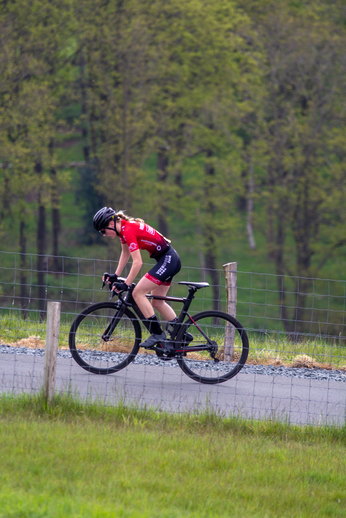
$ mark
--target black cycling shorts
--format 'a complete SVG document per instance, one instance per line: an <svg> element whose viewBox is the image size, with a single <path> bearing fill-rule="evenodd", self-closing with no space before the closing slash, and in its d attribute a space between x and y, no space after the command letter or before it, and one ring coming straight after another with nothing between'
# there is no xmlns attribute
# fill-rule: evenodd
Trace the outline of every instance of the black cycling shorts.
<svg viewBox="0 0 346 518"><path fill-rule="evenodd" d="M157 259L157 264L146 273L145 276L148 279L158 285L164 285L169 286L171 283L173 277L180 271L181 267L181 261L179 255L173 247L170 247L164 254L160 255Z"/></svg>

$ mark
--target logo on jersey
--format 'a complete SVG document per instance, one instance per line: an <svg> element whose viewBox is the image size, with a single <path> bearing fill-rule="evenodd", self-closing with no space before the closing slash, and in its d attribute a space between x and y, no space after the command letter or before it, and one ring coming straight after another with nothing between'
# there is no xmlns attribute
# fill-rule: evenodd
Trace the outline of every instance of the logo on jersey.
<svg viewBox="0 0 346 518"><path fill-rule="evenodd" d="M146 244L151 245L155 247L156 247L156 243L143 239L142 238L141 242Z"/></svg>
<svg viewBox="0 0 346 518"><path fill-rule="evenodd" d="M135 251L138 247L136 243L134 243L134 242L130 244L129 247L129 251L131 252Z"/></svg>
<svg viewBox="0 0 346 518"><path fill-rule="evenodd" d="M140 222L140 230L144 230L145 225L143 224L145 223Z"/></svg>
<svg viewBox="0 0 346 518"><path fill-rule="evenodd" d="M153 235L155 234L155 230L151 227L148 225L146 225L146 230L149 234Z"/></svg>

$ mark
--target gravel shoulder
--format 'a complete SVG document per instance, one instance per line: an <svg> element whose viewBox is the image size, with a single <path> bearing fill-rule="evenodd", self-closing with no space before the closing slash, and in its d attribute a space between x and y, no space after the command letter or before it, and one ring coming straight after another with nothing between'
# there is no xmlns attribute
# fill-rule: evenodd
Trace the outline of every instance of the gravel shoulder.
<svg viewBox="0 0 346 518"><path fill-rule="evenodd" d="M244 374L254 374L270 376L280 376L320 380L326 380L346 383L346 372L336 369L330 370L319 368L294 368L282 366L262 365L252 365L246 364L241 371ZM0 353L35 356L44 356L44 349L41 348L15 347L8 345L0 345ZM151 365L163 365L167 367L175 368L179 366L175 360L169 361L163 361L155 355L142 355L138 354L134 360L134 364ZM58 357L68 359L73 359L69 350L58 350ZM223 370L222 362L215 367L218 370ZM107 353L110 354L121 354L119 353Z"/></svg>

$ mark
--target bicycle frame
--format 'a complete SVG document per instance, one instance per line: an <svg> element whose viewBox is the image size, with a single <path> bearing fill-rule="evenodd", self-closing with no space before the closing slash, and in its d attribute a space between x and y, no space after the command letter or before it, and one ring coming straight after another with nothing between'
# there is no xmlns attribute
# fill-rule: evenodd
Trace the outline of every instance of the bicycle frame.
<svg viewBox="0 0 346 518"><path fill-rule="evenodd" d="M166 301L179 302L183 303L183 307L173 328L171 335L171 339L168 343L174 346L174 350L169 350L170 353L196 352L209 350L213 343L203 331L196 323L188 312L190 306L198 289L192 286L188 286L188 296L183 298L168 296L147 295L148 300L162 300ZM104 341L108 341L117 324L124 314L126 307L132 307L135 313L142 322L146 320L132 296L133 286L126 295L125 300L121 295L121 293L117 293L121 305L108 326L103 336ZM202 335L207 340L208 345L181 347L177 348L175 340L183 324L187 327L192 323L195 325ZM152 350L162 352L162 348L153 347ZM184 323L186 316L189 319Z"/></svg>
<svg viewBox="0 0 346 518"><path fill-rule="evenodd" d="M214 310L208 310L197 312L194 317L189 314L189 309L197 290L210 286L205 282L195 282L179 281L188 287L188 294L184 298L156 295L147 295L149 300L157 300L182 303L182 309L175 323L169 326L170 336L148 349L165 362L174 359L185 374L195 381L208 384L222 383L234 377L245 365L249 351L249 342L246 332L240 322L225 312ZM75 317L69 332L69 346L73 359L86 371L100 375L116 373L134 361L142 342L141 321L150 329L148 322L131 296L135 286L134 282L126 292L112 291L112 297L116 295L119 300L112 302L99 302L91 305ZM224 357L226 345L227 330L232 328L237 331L237 339L232 342L232 358ZM109 346L102 342L102 338L105 342L114 341ZM223 362L217 367L213 367L213 363ZM203 351L207 354L188 354ZM103 279L102 289L106 283Z"/></svg>

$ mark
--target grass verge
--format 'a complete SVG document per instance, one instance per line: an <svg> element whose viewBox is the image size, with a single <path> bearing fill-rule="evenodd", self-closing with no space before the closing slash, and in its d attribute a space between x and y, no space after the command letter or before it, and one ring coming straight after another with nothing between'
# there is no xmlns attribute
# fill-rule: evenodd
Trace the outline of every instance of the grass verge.
<svg viewBox="0 0 346 518"><path fill-rule="evenodd" d="M276 340L274 334L262 339L249 335L250 349L248 363L268 364L278 366L283 365L289 367L301 367L312 368L316 367L328 369L337 369L346 371L346 346L337 342L327 342L320 337L313 339L303 339L300 341L294 341L287 339L284 334Z"/></svg>
<svg viewBox="0 0 346 518"><path fill-rule="evenodd" d="M275 341L271 339L261 340L250 336L250 350L247 363L254 364L293 367L336 369L346 371L346 347L335 344L326 344L321 339L296 343L287 340ZM18 320L15 326L12 319L4 318L0 318L0 344L10 345L15 347L44 348L45 344L46 323L42 322L20 321L21 325L18 329ZM71 323L62 322L60 328L59 349L68 349L68 335ZM151 351L141 349L139 354L155 354ZM200 360L203 356L191 353L190 358L195 357ZM107 344L107 350L112 350L112 343ZM148 335L144 331L143 340ZM119 347L115 347L114 350L119 351ZM84 347L89 349L89 344Z"/></svg>
<svg viewBox="0 0 346 518"><path fill-rule="evenodd" d="M57 396L51 405L46 405L40 396L23 395L16 397L0 396L0 434L2 457L0 476L0 517L126 517L262 517L277 517L346 516L346 474L345 465L346 427L300 427L271 422L224 418L213 413L174 415L124 406L110 407L97 403L85 404L65 396Z"/></svg>

